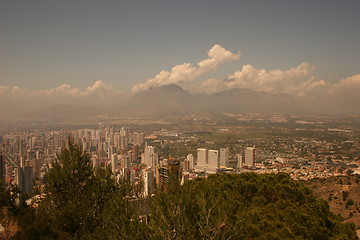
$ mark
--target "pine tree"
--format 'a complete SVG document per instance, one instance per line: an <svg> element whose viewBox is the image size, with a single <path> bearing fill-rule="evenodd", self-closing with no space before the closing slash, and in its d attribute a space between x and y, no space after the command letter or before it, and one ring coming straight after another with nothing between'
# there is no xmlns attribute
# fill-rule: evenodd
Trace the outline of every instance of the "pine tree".
<svg viewBox="0 0 360 240"><path fill-rule="evenodd" d="M40 203L34 217L35 221L23 234L24 239L86 239L102 224L101 214L105 206L117 191L118 188L113 178L109 169L94 169L91 163L89 155L81 151L80 147L75 145L70 142L68 149L63 150L54 163L52 163L52 167L46 177L45 192L44 190L45 197Z"/></svg>

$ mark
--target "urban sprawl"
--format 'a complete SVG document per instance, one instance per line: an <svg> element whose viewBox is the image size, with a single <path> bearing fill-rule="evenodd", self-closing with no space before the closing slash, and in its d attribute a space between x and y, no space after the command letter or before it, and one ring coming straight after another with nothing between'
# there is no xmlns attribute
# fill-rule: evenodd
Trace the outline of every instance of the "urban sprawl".
<svg viewBox="0 0 360 240"><path fill-rule="evenodd" d="M44 184L45 176L56 157L71 141L88 154L95 168L110 168L115 179L127 181L136 186L141 186L141 195L145 197L153 195L157 186L167 190L170 176L175 176L182 184L187 181L219 172L237 174L250 171L259 173L280 172L289 173L292 178L304 180L359 173L359 155L360 149L358 127L351 125L352 120L322 116L308 117L251 114L246 116L225 114L225 118L216 120L205 117L186 116L170 124L154 125L150 127L132 126L131 127L112 123L100 123L94 128L46 131L42 130L12 131L4 132L1 136L0 176L9 183L18 185L20 191L30 196L40 193Z"/></svg>

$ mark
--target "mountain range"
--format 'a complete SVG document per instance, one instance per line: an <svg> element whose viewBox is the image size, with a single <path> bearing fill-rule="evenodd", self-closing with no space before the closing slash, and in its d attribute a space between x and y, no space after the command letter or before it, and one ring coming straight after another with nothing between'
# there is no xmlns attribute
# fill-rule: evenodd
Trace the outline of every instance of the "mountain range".
<svg viewBox="0 0 360 240"><path fill-rule="evenodd" d="M250 112L273 113L297 113L305 111L290 95L282 93L280 94L261 92L248 89L233 89L209 95L203 94L193 94L174 84L151 88L146 91L120 98L114 102L102 104L100 99L97 105L89 103L89 104L80 103L62 104L60 103L40 106L32 109L28 108L12 106L0 106L2 110L0 117L0 121L31 121L52 122L75 121L104 119L110 119L120 117L128 116L147 117L193 114L249 113Z"/></svg>

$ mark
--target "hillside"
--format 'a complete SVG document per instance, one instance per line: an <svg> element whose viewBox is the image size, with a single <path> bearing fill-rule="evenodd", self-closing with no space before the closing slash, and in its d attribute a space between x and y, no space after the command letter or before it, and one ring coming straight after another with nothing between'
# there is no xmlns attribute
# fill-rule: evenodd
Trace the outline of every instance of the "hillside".
<svg viewBox="0 0 360 240"><path fill-rule="evenodd" d="M245 173L243 174L216 174L204 179L198 179L188 182L180 189L175 187L167 193L158 194L153 200L152 211L152 217L150 223L151 228L155 230L159 239L168 239L175 231L178 239L198 239L202 238L209 239L356 239L355 232L351 224L341 223L341 219L329 211L329 207L325 201L316 198L309 189L302 184L293 180L286 173L272 174L265 174Z"/></svg>
<svg viewBox="0 0 360 240"><path fill-rule="evenodd" d="M304 182L307 186L313 190L316 196L328 201L331 211L342 216L346 222L354 223L357 229L360 229L360 175L355 175L351 176L343 176L335 177L324 179L315 179L308 181Z"/></svg>

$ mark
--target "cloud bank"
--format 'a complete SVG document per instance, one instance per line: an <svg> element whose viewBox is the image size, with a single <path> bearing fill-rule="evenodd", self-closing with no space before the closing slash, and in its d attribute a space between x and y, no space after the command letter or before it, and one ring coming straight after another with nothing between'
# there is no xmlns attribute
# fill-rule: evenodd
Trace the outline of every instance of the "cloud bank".
<svg viewBox="0 0 360 240"><path fill-rule="evenodd" d="M278 69L268 70L254 67L253 65L247 64L242 66L237 70L229 74L222 79L210 78L198 84L199 77L206 73L216 70L221 64L237 60L240 58L240 52L234 53L225 49L219 45L215 45L207 52L208 58L202 60L195 64L187 63L174 66L170 71L163 70L154 77L149 79L142 83L135 84L131 93L135 94L139 92L148 90L149 88L172 84L176 84L193 93L200 93L211 94L236 88L246 88L258 91L274 93L287 93L295 98L306 107L322 112L360 113L358 105L360 101L360 74L358 74L341 79L335 83L330 83L325 80L315 78L313 73L317 70L310 63L304 62L288 69ZM112 84L107 84L101 81L97 81L89 87L82 89L76 88L67 83L61 85L54 88L34 91L30 91L16 86L0 86L0 107L13 104L20 106L37 106L61 103L67 104L71 103L103 106L106 104L116 105L121 103L120 99L124 99L127 94L120 92L113 88Z"/></svg>
<svg viewBox="0 0 360 240"><path fill-rule="evenodd" d="M24 90L17 86L12 87L6 86L0 86L0 97L5 98L13 99L13 100L25 97L41 98L52 97L62 97L60 96L69 97L74 97L78 98L91 96L98 97L103 97L113 95L118 93L113 89L112 85L108 85L99 80L92 85L88 87L84 90L80 90L79 88L72 88L70 84L63 84L55 88L35 91Z"/></svg>
<svg viewBox="0 0 360 240"><path fill-rule="evenodd" d="M290 94L298 93L305 90L310 85L319 84L309 75L316 68L305 62L297 66L286 70L277 69L268 71L264 69L257 69L249 64L243 66L241 70L237 71L227 76L224 80L212 79L205 81L198 86L198 91L210 94L221 91L236 88L247 88L258 91L278 93L292 93Z"/></svg>
<svg viewBox="0 0 360 240"><path fill-rule="evenodd" d="M172 84L176 84L182 86L192 82L200 76L207 72L216 70L219 65L223 63L232 61L240 59L240 52L235 54L225 49L219 45L214 45L208 52L208 58L198 62L196 66L194 66L190 63L185 63L178 65L174 66L170 71L163 70L153 78L148 79L146 82L137 84L132 88L132 93L136 93L147 90L152 87L156 87L164 85Z"/></svg>
<svg viewBox="0 0 360 240"><path fill-rule="evenodd" d="M76 104L91 106L111 106L119 102L124 98L125 94L115 90L111 84L107 84L101 81L96 81L90 86L84 89L75 88L68 84L63 84L52 89L34 90L29 90L23 89L17 86L10 87L8 86L0 86L0 113L2 109L6 112L12 111L14 109L20 108L26 110L32 110L51 105L78 105Z"/></svg>

